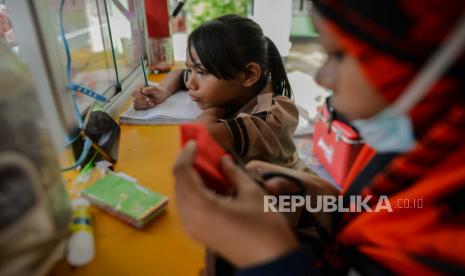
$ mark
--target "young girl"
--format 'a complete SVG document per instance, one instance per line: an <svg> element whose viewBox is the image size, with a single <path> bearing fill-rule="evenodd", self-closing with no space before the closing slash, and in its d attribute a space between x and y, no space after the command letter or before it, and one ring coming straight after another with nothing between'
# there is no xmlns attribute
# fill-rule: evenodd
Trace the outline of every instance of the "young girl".
<svg viewBox="0 0 465 276"><path fill-rule="evenodd" d="M235 15L227 15L205 23L191 33L188 39L186 70L174 70L156 87L141 88L133 93L135 109L144 109L152 107L162 102L173 93L182 89L187 90L192 101L196 102L203 111L196 121L207 126L211 134L223 147L234 150L245 162L256 159L263 160L295 169L306 170L305 164L298 158L292 137L298 122L298 110L291 99L292 93L281 57L274 43L264 35L260 26L250 19Z"/></svg>

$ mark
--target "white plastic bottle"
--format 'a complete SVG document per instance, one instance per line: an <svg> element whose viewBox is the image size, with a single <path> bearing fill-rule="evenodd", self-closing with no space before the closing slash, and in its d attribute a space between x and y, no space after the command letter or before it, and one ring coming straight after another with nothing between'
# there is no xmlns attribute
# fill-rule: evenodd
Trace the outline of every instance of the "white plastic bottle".
<svg viewBox="0 0 465 276"><path fill-rule="evenodd" d="M70 227L71 235L68 242L67 255L67 260L70 265L75 266L82 266L89 263L94 257L95 253L93 232L92 219L89 209L89 202L83 198L78 198L71 201L71 205L73 209L72 219Z"/></svg>

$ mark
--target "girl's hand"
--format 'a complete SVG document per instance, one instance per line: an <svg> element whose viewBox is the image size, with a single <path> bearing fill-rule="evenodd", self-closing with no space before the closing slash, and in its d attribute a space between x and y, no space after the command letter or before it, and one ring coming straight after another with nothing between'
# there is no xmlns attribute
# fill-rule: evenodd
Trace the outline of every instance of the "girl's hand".
<svg viewBox="0 0 465 276"><path fill-rule="evenodd" d="M257 160L253 160L246 164L246 169L250 171L251 172L259 174L263 174L271 172L277 172L285 174L288 174L298 178L304 178L308 175L310 175L311 174L299 171L289 168L266 162Z"/></svg>
<svg viewBox="0 0 465 276"><path fill-rule="evenodd" d="M181 89L185 89L183 79L183 69L176 69L169 72L159 84L158 86L153 86L145 87L141 86L133 92L133 101L135 109L147 109L152 107L163 102L171 95L177 91Z"/></svg>
<svg viewBox="0 0 465 276"><path fill-rule="evenodd" d="M261 161L252 161L246 164L246 169L252 173L260 175L271 172L277 172L290 175L301 180L306 187L307 193L309 195L337 195L341 192L337 188L330 183L320 177L310 173L306 172L299 171L292 169L269 163ZM277 177L271 179L265 183L267 189L275 194L281 194L286 192L286 190L281 190L286 187L287 180Z"/></svg>
<svg viewBox="0 0 465 276"><path fill-rule="evenodd" d="M240 268L255 265L275 259L297 248L298 244L284 217L278 213L264 212L264 191L228 158L224 159L222 165L223 171L227 178L236 186L237 194L234 198L220 196L207 189L199 175L193 167L196 147L195 142L189 141L181 152L174 167L176 200L182 223L189 234L195 239L201 242L213 251L218 253Z"/></svg>
<svg viewBox="0 0 465 276"><path fill-rule="evenodd" d="M167 89L162 86L151 86L145 87L141 86L132 93L133 99L134 108L137 110L150 108L165 101L171 94Z"/></svg>

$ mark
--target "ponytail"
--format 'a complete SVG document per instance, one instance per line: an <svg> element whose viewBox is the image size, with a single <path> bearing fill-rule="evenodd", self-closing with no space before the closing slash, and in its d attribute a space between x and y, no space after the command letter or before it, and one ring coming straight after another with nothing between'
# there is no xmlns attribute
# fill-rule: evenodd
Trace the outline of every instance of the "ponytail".
<svg viewBox="0 0 465 276"><path fill-rule="evenodd" d="M268 72L272 82L272 86L274 94L285 96L292 99L292 91L282 59L280 53L275 45L272 40L266 37L267 46L267 50Z"/></svg>

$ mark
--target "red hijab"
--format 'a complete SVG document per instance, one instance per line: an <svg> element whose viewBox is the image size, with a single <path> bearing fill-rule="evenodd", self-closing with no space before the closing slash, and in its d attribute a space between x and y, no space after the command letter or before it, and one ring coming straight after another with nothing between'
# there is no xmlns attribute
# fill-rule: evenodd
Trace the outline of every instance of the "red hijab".
<svg viewBox="0 0 465 276"><path fill-rule="evenodd" d="M379 196L387 195L394 208L393 212L351 214L345 217L338 235L338 242L346 246L352 246L396 274L436 274L444 269L465 269L465 89L464 81L465 60L463 52L461 57L409 112L414 127L417 143L413 149L396 157L365 186L361 195L373 195L371 203L376 203ZM367 77L388 102L393 103L403 92L432 54L445 39L465 10L465 0L426 0L422 1L366 0L322 0L312 2L325 19L326 28L335 35L347 53L356 58ZM422 198L423 208L395 208L399 201L419 202Z"/></svg>

